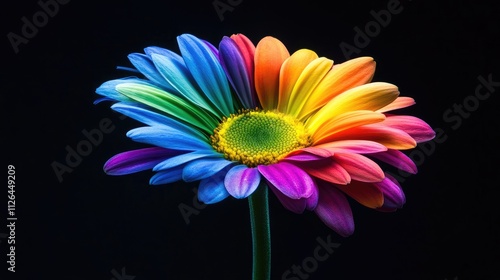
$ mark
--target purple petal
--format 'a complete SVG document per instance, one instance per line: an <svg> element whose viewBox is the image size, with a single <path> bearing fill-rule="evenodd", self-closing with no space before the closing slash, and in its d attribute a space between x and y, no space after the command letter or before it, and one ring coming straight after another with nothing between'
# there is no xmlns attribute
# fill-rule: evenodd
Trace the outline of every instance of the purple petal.
<svg viewBox="0 0 500 280"><path fill-rule="evenodd" d="M268 182L285 195L292 199L307 198L313 194L315 183L307 173L301 169L287 162L280 162L280 163L268 165L259 165L258 168L259 172L268 180Z"/></svg>
<svg viewBox="0 0 500 280"><path fill-rule="evenodd" d="M297 199L292 199L287 196L286 196L280 191L273 186L271 184L269 187L276 196L283 206L288 210L297 214L302 214L306 208L307 203L305 198Z"/></svg>
<svg viewBox="0 0 500 280"><path fill-rule="evenodd" d="M250 73L247 73L247 70L244 59L236 43L230 38L225 36L220 43L219 47L220 51L219 57L222 65L231 84L235 90L244 107L247 108L254 108L256 105L252 97L252 86L250 82Z"/></svg>
<svg viewBox="0 0 500 280"><path fill-rule="evenodd" d="M402 208L406 201L405 195L401 187L396 179L386 173L386 178L381 182L374 184L383 192L384 198L384 203L382 208L389 208L391 209Z"/></svg>
<svg viewBox="0 0 500 280"><path fill-rule="evenodd" d="M177 156L181 152L157 147L152 147L150 148L146 148L124 152L116 155L109 159L104 165L104 171L109 175L122 175L129 174L150 169L160 162L170 157Z"/></svg>
<svg viewBox="0 0 500 280"><path fill-rule="evenodd" d="M369 156L391 165L399 169L412 174L417 174L417 167L413 161L407 155L402 152L398 150L392 149L388 149L387 151L378 153L370 154Z"/></svg>
<svg viewBox="0 0 500 280"><path fill-rule="evenodd" d="M343 193L332 185L322 182L318 182L319 194L319 199L317 207L315 208L315 212L322 221L330 228L342 236L345 237L352 235L354 231L354 224L353 215L348 201Z"/></svg>
<svg viewBox="0 0 500 280"><path fill-rule="evenodd" d="M253 193L258 186L260 182L260 174L257 168L250 168L245 165L238 165L231 168L227 173L224 182L226 188L229 193L234 197L239 199L247 197Z"/></svg>

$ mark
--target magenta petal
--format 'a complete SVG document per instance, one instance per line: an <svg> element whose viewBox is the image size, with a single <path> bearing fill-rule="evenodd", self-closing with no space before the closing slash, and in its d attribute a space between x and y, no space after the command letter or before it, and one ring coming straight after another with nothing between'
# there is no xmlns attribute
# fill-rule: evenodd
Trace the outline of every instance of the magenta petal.
<svg viewBox="0 0 500 280"><path fill-rule="evenodd" d="M305 198L297 199L292 199L287 196L286 196L280 191L273 186L271 184L269 187L276 196L283 206L288 210L297 214L302 214L306 208L307 207L307 203Z"/></svg>
<svg viewBox="0 0 500 280"><path fill-rule="evenodd" d="M103 170L109 175L122 175L129 174L153 168L157 164L168 158L181 154L181 152L158 147L149 147L151 148L146 148L119 153L108 160L104 165Z"/></svg>
<svg viewBox="0 0 500 280"><path fill-rule="evenodd" d="M401 208L405 204L406 200L405 195L401 187L397 181L390 175L386 174L386 178L381 182L374 184L383 192L384 198L384 204L381 208L388 208L392 209Z"/></svg>
<svg viewBox="0 0 500 280"><path fill-rule="evenodd" d="M319 200L315 212L322 221L330 228L342 236L345 237L352 235L354 231L354 224L353 215L348 201L343 193L332 185L325 183L318 183L319 191Z"/></svg>
<svg viewBox="0 0 500 280"><path fill-rule="evenodd" d="M412 174L417 174L417 167L413 161L407 155L402 152L398 150L392 149L388 149L387 151L378 153L368 155L381 161L389 164L399 169Z"/></svg>
<svg viewBox="0 0 500 280"><path fill-rule="evenodd" d="M238 165L233 167L228 171L224 180L224 184L226 189L230 195L238 199L245 198L252 194L258 186L260 182L261 177L259 171L255 168L250 168L245 165Z"/></svg>
<svg viewBox="0 0 500 280"><path fill-rule="evenodd" d="M268 181L268 182L285 195L292 199L307 198L313 194L315 183L307 173L301 169L287 162L280 162L280 163L268 165L260 165L257 167L259 171Z"/></svg>

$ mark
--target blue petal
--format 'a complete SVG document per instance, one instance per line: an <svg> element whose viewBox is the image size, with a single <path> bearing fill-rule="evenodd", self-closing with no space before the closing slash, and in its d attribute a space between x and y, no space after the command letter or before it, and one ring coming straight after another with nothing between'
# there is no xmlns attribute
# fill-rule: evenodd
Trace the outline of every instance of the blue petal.
<svg viewBox="0 0 500 280"><path fill-rule="evenodd" d="M137 53L133 53L128 55L130 61L144 76L156 84L160 86L171 93L175 92L175 90L163 77L158 71L149 56L143 54Z"/></svg>
<svg viewBox="0 0 500 280"><path fill-rule="evenodd" d="M213 148L206 142L188 133L175 129L164 127L141 127L130 130L127 134L128 137L137 142L149 144L169 149L176 150L194 151L199 150L213 150Z"/></svg>
<svg viewBox="0 0 500 280"><path fill-rule="evenodd" d="M112 80L105 82L100 86L96 89L96 93L110 99L118 101L131 101L133 100L123 95L116 90L116 85L124 83L131 83L129 82L142 84L147 83L146 81L139 79L135 77L127 77L129 78L124 78Z"/></svg>
<svg viewBox="0 0 500 280"><path fill-rule="evenodd" d="M215 115L218 115L214 108L208 104L206 99L200 94L201 90L196 86L193 78L186 67L183 61L179 62L178 60L154 53L151 56L154 64L164 79L170 83L171 87L175 89L181 96L195 104L209 111Z"/></svg>
<svg viewBox="0 0 500 280"><path fill-rule="evenodd" d="M183 180L189 182L203 179L211 176L215 174L221 170L229 165L235 163L222 158L203 158L201 159L195 160L187 164L183 171Z"/></svg>
<svg viewBox="0 0 500 280"><path fill-rule="evenodd" d="M222 155L214 151L204 150L202 151L197 151L184 154L172 157L165 160L161 162L154 166L153 171L160 171L162 170L171 168L182 164L185 164L194 160L207 157L218 157L216 156L222 157Z"/></svg>
<svg viewBox="0 0 500 280"><path fill-rule="evenodd" d="M154 185L167 184L179 181L182 179L182 172L183 166L179 166L174 168L167 170L159 172L153 176L151 178L149 183L150 185Z"/></svg>
<svg viewBox="0 0 500 280"><path fill-rule="evenodd" d="M202 202L206 204L213 204L221 201L229 196L229 194L226 189L224 185L224 178L226 173L228 169L227 167L217 173L213 176L201 180L199 185L198 192L198 199Z"/></svg>
<svg viewBox="0 0 500 280"><path fill-rule="evenodd" d="M226 73L231 84L235 90L240 100L245 108L255 108L256 106L255 102L253 99L252 86L249 77L250 73L247 73L245 62L235 42L229 37L225 36L220 43L219 47L220 49L220 55L221 63Z"/></svg>
<svg viewBox="0 0 500 280"><path fill-rule="evenodd" d="M208 141L206 137L203 133L196 129L171 118L144 108L142 104L117 103L111 106L112 109L126 116L130 117L134 119L150 126L155 126L169 128L186 132L203 140Z"/></svg>
<svg viewBox="0 0 500 280"><path fill-rule="evenodd" d="M184 34L178 37L178 41L179 47L187 67L200 87L212 103L218 107L224 115L229 116L233 111L233 105L231 93L225 73L217 58L209 46L204 42L192 35L188 34Z"/></svg>

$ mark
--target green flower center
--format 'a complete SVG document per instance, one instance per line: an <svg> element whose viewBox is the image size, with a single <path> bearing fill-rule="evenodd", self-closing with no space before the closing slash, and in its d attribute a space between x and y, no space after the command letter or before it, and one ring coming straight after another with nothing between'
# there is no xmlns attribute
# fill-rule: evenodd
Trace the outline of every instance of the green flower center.
<svg viewBox="0 0 500 280"><path fill-rule="evenodd" d="M297 149L309 146L311 145L311 138L304 127L303 123L291 116L282 113L271 111L245 110L224 119L214 131L214 133L211 137L211 142L214 149L223 154L227 159L240 162L251 167L272 164L277 162L289 153Z"/></svg>

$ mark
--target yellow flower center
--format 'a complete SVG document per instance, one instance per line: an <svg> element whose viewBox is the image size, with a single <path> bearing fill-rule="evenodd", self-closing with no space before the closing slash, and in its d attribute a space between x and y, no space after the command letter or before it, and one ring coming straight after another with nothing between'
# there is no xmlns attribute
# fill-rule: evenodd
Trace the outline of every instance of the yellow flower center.
<svg viewBox="0 0 500 280"><path fill-rule="evenodd" d="M214 133L211 137L212 146L227 159L240 162L251 167L272 164L277 162L289 153L297 149L309 146L311 145L311 138L303 124L303 123L291 116L279 112L254 110L244 110L225 118L214 131Z"/></svg>

